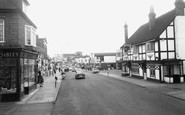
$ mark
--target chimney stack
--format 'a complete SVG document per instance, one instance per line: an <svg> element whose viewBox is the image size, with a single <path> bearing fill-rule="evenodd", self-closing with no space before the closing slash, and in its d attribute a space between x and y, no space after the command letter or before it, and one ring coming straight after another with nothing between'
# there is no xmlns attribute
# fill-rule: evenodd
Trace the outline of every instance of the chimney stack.
<svg viewBox="0 0 185 115"><path fill-rule="evenodd" d="M176 14L180 16L184 16L184 12L185 4L183 0L176 0L174 4L175 4Z"/></svg>
<svg viewBox="0 0 185 115"><path fill-rule="evenodd" d="M149 30L151 30L154 25L155 25L156 15L154 11L154 10L153 6L150 6L150 12L148 16L149 18Z"/></svg>
<svg viewBox="0 0 185 115"><path fill-rule="evenodd" d="M127 43L128 39L128 27L126 23L125 22L124 29L125 39L125 43Z"/></svg>

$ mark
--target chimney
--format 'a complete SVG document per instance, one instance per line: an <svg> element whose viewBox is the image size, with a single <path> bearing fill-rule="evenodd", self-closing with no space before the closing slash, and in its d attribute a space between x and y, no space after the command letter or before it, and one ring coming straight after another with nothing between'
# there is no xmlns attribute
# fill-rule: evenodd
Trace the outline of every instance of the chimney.
<svg viewBox="0 0 185 115"><path fill-rule="evenodd" d="M155 25L156 15L154 11L154 10L153 6L150 6L150 12L148 16L149 18L149 30L151 30L154 25Z"/></svg>
<svg viewBox="0 0 185 115"><path fill-rule="evenodd" d="M176 0L174 4L175 4L176 14L176 15L180 16L184 16L184 12L185 4L183 0Z"/></svg>
<svg viewBox="0 0 185 115"><path fill-rule="evenodd" d="M126 23L125 22L124 29L125 39L125 43L127 43L128 39L128 27Z"/></svg>

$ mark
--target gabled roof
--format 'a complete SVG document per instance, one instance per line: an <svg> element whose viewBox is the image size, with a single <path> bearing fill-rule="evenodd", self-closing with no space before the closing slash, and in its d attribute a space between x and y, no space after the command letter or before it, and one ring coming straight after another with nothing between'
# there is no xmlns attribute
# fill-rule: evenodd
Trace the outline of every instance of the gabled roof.
<svg viewBox="0 0 185 115"><path fill-rule="evenodd" d="M149 23L147 23L138 28L138 29L128 40L126 44L129 44L134 45L132 44L137 44L148 41L155 39L157 39L159 36L175 18L176 17L176 13L175 9L174 9L170 11L165 14L160 16L161 17L156 18L155 23L155 25L153 26L151 30L149 30Z"/></svg>

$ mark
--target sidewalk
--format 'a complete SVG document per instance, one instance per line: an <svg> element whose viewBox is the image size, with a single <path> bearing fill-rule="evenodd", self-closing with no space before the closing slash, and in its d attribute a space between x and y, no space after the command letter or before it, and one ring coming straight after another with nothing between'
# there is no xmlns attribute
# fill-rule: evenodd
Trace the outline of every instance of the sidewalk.
<svg viewBox="0 0 185 115"><path fill-rule="evenodd" d="M25 97L22 101L21 101L16 104L24 104L39 103L51 102L55 101L56 97L57 97L58 91L60 87L61 81L61 75L58 75L57 85L55 88L55 80L54 76L50 76L44 77L44 83L43 87L41 87L38 85L36 90L31 93Z"/></svg>
<svg viewBox="0 0 185 115"><path fill-rule="evenodd" d="M28 111L32 111L32 112L29 113L40 113L42 115L40 109L48 109L47 111L45 110L43 114L44 115L49 112L50 107L51 109L52 104L50 103L47 104L47 102L54 102L56 100L61 83L61 76L59 72L57 74L58 79L57 81L57 85L55 88L55 80L54 76L44 76L44 83L43 87L41 87L38 85L37 84L37 89L32 92L29 94L24 96L24 97L21 101L17 102L7 103L1 103L0 106L0 115L12 115L10 114L17 115L21 115L28 114L27 110ZM39 106L39 104L41 105L43 106ZM25 110L26 108L26 112ZM33 111L32 110L33 108Z"/></svg>
<svg viewBox="0 0 185 115"><path fill-rule="evenodd" d="M158 92L162 93L169 96L180 99L184 101L185 101L185 83L171 84L165 83L161 83L150 81L145 80L143 79L139 79L132 77L129 76L125 77L121 76L121 70L110 70L106 71L100 71L100 73L99 74L110 77L124 81L130 83L134 84L138 86L146 88L157 91Z"/></svg>

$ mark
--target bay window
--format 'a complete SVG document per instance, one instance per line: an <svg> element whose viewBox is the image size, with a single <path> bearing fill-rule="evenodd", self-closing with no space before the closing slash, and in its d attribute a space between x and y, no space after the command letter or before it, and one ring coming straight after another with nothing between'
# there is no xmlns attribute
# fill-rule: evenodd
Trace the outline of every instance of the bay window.
<svg viewBox="0 0 185 115"><path fill-rule="evenodd" d="M36 34L35 29L31 26L26 25L25 28L25 45L33 46L36 47Z"/></svg>
<svg viewBox="0 0 185 115"><path fill-rule="evenodd" d="M0 42L4 42L4 20L2 19L0 19Z"/></svg>

